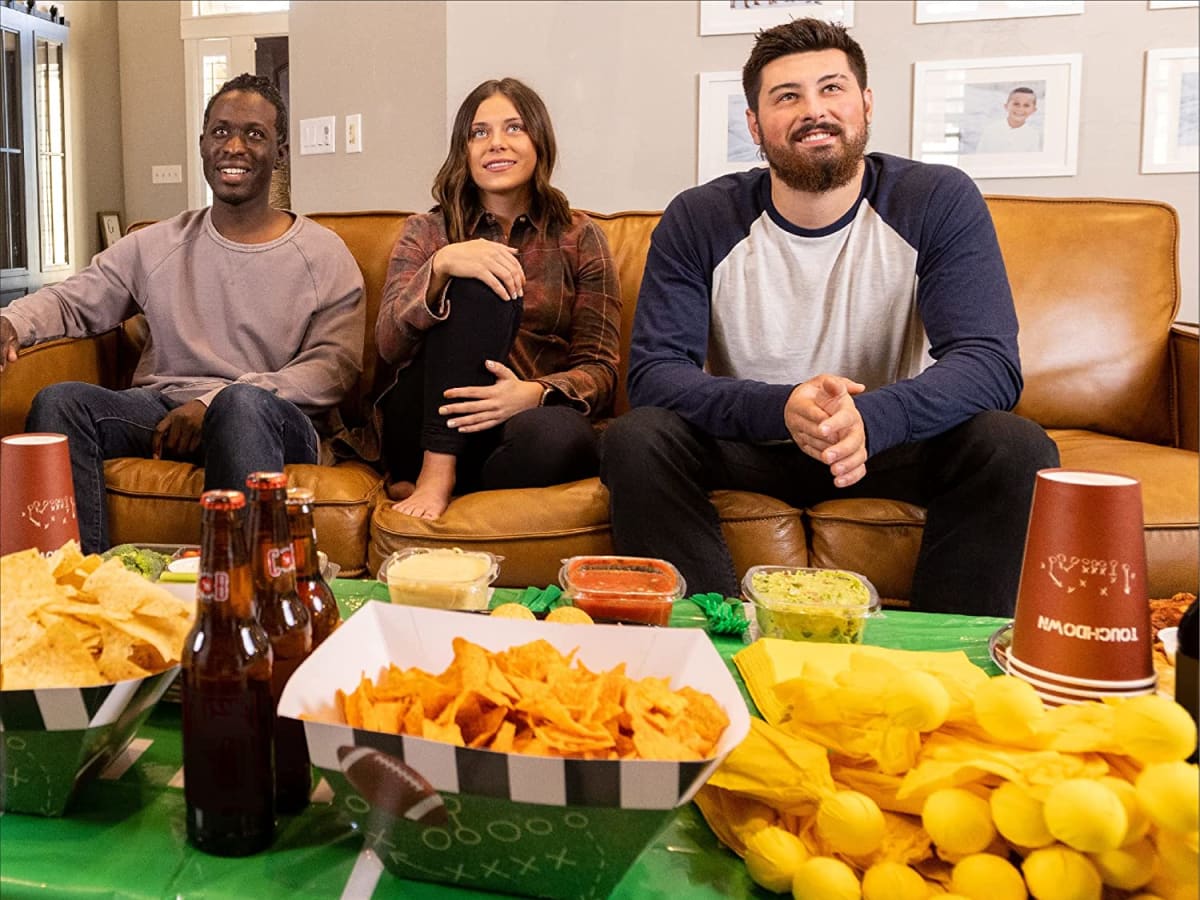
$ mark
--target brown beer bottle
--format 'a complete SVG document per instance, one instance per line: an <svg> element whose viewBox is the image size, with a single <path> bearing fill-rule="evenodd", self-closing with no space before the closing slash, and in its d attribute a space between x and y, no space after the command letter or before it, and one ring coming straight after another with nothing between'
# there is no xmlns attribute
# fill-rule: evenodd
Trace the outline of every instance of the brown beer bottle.
<svg viewBox="0 0 1200 900"><path fill-rule="evenodd" d="M276 472L255 472L247 477L250 498L249 532L251 536L251 559L257 615L270 640L274 656L272 693L276 706L289 677L312 651L311 616L297 594L293 551L287 522L286 501L287 475ZM297 813L308 804L312 783L312 775L303 724L298 720L275 716L275 804L279 813Z"/></svg>
<svg viewBox="0 0 1200 900"><path fill-rule="evenodd" d="M197 617L182 652L182 740L188 841L199 850L221 856L243 856L268 848L274 837L274 783L272 758L275 705L271 694L272 652L267 633L255 618L253 583L240 515L246 503L242 492L214 490L202 494L202 544L197 591Z"/></svg>
<svg viewBox="0 0 1200 900"><path fill-rule="evenodd" d="M297 593L308 608L312 621L313 650L317 648L340 624L340 615L332 590L321 573L313 515L314 493L306 488L290 487L287 491L287 513L291 538L295 559Z"/></svg>

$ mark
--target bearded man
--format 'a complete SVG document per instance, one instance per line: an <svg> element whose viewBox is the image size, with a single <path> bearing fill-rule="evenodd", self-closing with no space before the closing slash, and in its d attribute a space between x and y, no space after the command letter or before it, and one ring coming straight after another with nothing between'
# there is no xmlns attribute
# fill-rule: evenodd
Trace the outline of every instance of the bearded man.
<svg viewBox="0 0 1200 900"><path fill-rule="evenodd" d="M666 558L680 569L692 591L738 596L738 578L708 491L743 489L773 496L800 507L839 497L891 498L924 506L928 512L910 598L915 609L1006 616L1014 610L1035 473L1058 464L1058 450L1039 425L1010 413L1022 390L1014 304L990 215L976 185L960 170L865 152L873 106L862 48L838 25L802 18L760 33L743 73L748 128L769 167L722 177L675 197L654 233L639 296L631 346L628 392L633 409L613 422L603 437L602 479L608 488L616 552Z"/></svg>

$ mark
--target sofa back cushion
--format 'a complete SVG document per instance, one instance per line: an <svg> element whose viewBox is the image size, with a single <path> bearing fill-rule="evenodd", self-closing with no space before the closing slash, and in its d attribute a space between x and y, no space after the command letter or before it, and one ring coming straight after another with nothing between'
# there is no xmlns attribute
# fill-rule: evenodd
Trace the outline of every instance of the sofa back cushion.
<svg viewBox="0 0 1200 900"><path fill-rule="evenodd" d="M631 332L640 285L650 245L650 237L661 216L661 212L637 211L606 214L590 212L586 214L593 219L605 234L617 267L623 304L617 393L614 402L614 414L624 413L629 407L626 390Z"/></svg>
<svg viewBox="0 0 1200 900"><path fill-rule="evenodd" d="M386 386L381 382L376 384L378 369L385 367L377 353L375 341L375 326L392 249L400 236L409 213L389 211L354 212L312 213L308 217L339 235L355 258L363 275L365 288L365 321L363 371L356 387L343 401L341 407L343 417L349 425L362 424L366 419L368 408L378 390Z"/></svg>
<svg viewBox="0 0 1200 900"><path fill-rule="evenodd" d="M1019 341L1025 387L1016 411L1048 428L1088 430L1150 443L1172 444L1177 434L1169 363L1168 335L1179 305L1177 216L1171 206L1155 202L1094 199L995 197L987 197L1012 287L1019 321Z"/></svg>

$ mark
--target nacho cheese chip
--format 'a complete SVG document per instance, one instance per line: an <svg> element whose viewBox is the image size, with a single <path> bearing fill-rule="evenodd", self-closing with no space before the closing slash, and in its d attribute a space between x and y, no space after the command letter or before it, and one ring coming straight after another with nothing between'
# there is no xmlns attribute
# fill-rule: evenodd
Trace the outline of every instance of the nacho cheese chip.
<svg viewBox="0 0 1200 900"><path fill-rule="evenodd" d="M364 675L353 692L336 691L336 704L346 723L356 728L408 735L494 751L592 759L700 760L710 758L730 719L713 697L691 688L672 689L666 679L648 677L638 680L626 676L624 663L604 672L592 672L542 639L494 653L463 638L453 640L454 661L437 676L414 667L403 670L392 664L373 680Z"/></svg>
<svg viewBox="0 0 1200 900"><path fill-rule="evenodd" d="M144 677L178 663L195 609L129 569L118 560L103 561L98 555L82 555L77 543L72 541L45 557L31 549L0 557L0 690L86 686Z"/></svg>

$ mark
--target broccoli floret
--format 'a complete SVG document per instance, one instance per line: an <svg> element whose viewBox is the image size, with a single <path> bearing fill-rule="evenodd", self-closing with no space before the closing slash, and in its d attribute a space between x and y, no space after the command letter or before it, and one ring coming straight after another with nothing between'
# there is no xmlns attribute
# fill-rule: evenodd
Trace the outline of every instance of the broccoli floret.
<svg viewBox="0 0 1200 900"><path fill-rule="evenodd" d="M119 558L127 568L140 574L152 581L156 581L169 562L170 557L156 551L126 543L114 547L102 554L103 559Z"/></svg>

